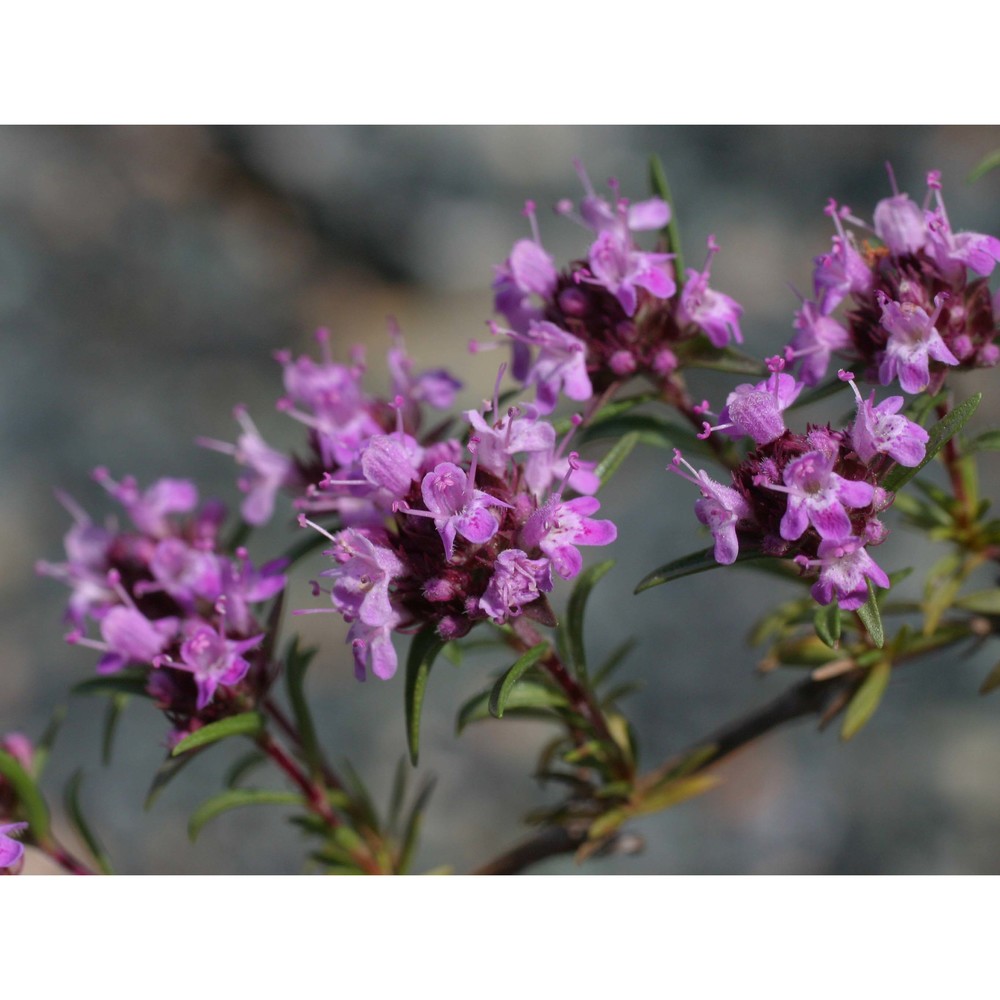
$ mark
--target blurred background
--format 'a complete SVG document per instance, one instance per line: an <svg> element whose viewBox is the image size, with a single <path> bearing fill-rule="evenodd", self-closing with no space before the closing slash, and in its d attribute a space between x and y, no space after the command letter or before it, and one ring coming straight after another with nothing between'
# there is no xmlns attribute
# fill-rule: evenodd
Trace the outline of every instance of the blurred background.
<svg viewBox="0 0 1000 1000"><path fill-rule="evenodd" d="M355 341L368 345L371 390L383 390L387 315L397 317L419 368L446 363L466 382L461 404L473 407L490 392L500 354L469 356L464 347L491 315L491 270L527 230L520 211L526 197L538 201L543 242L559 262L584 253L587 234L546 211L558 198L580 193L570 162L579 155L597 185L615 175L628 196L645 196L648 155L659 153L670 177L689 264L697 265L709 232L721 243L712 284L744 304L746 347L761 357L788 341L798 288L808 292L812 257L830 246L823 204L832 195L865 218L888 189L883 163L890 159L902 189L922 199L926 170L941 168L953 226L1000 235L1000 170L968 185L968 171L1000 145L1000 129L975 127L573 127L0 128L0 636L0 730L39 736L57 703L69 708L46 778L53 801L73 770L84 768L83 802L120 871L135 873L287 873L301 870L300 843L278 809L234 812L211 823L193 846L185 835L187 815L213 792L233 755L225 747L197 759L146 813L140 804L164 752L165 722L145 703L128 706L111 765L99 762L102 703L65 694L95 666L90 652L63 643L65 589L33 572L36 559L60 560L68 517L52 495L59 486L101 519L109 508L89 473L98 463L147 483L162 475L195 477L203 494L238 502L231 462L193 444L198 435L234 441L233 404L246 403L267 440L291 446L299 428L273 410L282 385L273 350L312 351L315 327L330 327L342 359ZM929 659L898 674L872 723L848 745L806 720L771 736L724 765L721 789L636 825L647 846L639 857L591 861L584 871L624 873L939 873L1000 872L1000 695L980 699L976 690L999 653L989 646L975 657ZM640 641L622 672L643 686L623 704L638 728L642 758L649 768L725 721L776 696L796 674L760 676L743 636L780 592L745 570L709 573L632 597L633 585L653 567L703 545L692 513L695 491L663 472L669 456L646 447L601 494L605 512L619 524L616 564L593 598L588 633L596 658L633 633ZM552 795L529 777L547 728L530 722L485 722L453 738L455 709L506 664L470 657L459 669L441 660L430 679L419 772L439 778L416 867L470 870L525 835L520 816ZM327 747L335 761L348 757L383 802L404 747L402 679L356 685L343 639L347 629L331 614L301 621L308 638L323 645L309 677ZM929 564L942 553L898 531L882 550L886 568ZM283 544L281 525L254 535L250 553L259 563ZM312 565L293 581L289 607L308 607ZM988 393L976 426L1000 424L998 396ZM538 872L578 872L568 858L539 865ZM731 388L731 380L705 384L713 402ZM996 378L986 374L965 379L969 393Z"/></svg>

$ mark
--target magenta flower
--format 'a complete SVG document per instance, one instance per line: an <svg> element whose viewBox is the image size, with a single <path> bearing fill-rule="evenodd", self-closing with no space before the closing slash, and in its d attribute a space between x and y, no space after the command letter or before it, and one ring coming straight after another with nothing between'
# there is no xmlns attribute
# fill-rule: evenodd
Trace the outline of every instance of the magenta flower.
<svg viewBox="0 0 1000 1000"><path fill-rule="evenodd" d="M576 545L608 545L617 538L617 530L613 522L606 520L595 520L589 517L601 507L596 497L586 496L563 502L560 494L554 493L546 503L529 517L520 533L520 540L525 549L539 548L550 559L557 574L566 580L576 576L582 567L582 557Z"/></svg>
<svg viewBox="0 0 1000 1000"><path fill-rule="evenodd" d="M537 599L541 593L551 591L552 585L551 562L546 558L531 560L521 549L510 549L502 552L498 555L490 581L478 604L497 624L502 624L510 618L520 615L523 606Z"/></svg>
<svg viewBox="0 0 1000 1000"><path fill-rule="evenodd" d="M443 368L429 370L413 375L414 360L407 354L402 335L395 320L390 320L390 334L393 339L393 346L387 351L387 363L392 382L394 395L412 403L425 402L438 409L449 409L453 404L457 393L463 384Z"/></svg>
<svg viewBox="0 0 1000 1000"><path fill-rule="evenodd" d="M809 565L820 565L819 579L811 589L812 596L819 604L828 605L835 597L843 610L856 610L868 600L866 578L882 588L889 588L890 581L887 575L867 553L861 540L854 537L848 537L840 540L825 539L820 542L817 552L818 560L800 560Z"/></svg>
<svg viewBox="0 0 1000 1000"><path fill-rule="evenodd" d="M515 454L526 454L528 466L533 468L533 460L551 456L554 447L556 434L552 425L533 414L523 417L515 415L517 411L513 408L494 425L490 425L478 411L468 410L464 414L479 441L477 455L480 465L498 477L505 476L510 462ZM533 478L529 475L529 486Z"/></svg>
<svg viewBox="0 0 1000 1000"><path fill-rule="evenodd" d="M791 341L785 358L789 360L801 360L799 374L804 385L812 387L821 382L829 366L832 353L850 345L850 335L844 326L832 317L822 314L815 303L806 301L796 314L794 324L798 332Z"/></svg>
<svg viewBox="0 0 1000 1000"><path fill-rule="evenodd" d="M740 521L749 521L752 516L751 508L745 498L734 488L725 486L713 480L702 470L695 470L683 457L679 449L675 449L673 462L667 471L672 471L698 486L703 496L695 502L695 514L699 521L710 529L715 542L714 555L717 562L723 565L733 564L738 554L739 546L736 529ZM682 471L681 466L685 467L689 472Z"/></svg>
<svg viewBox="0 0 1000 1000"><path fill-rule="evenodd" d="M838 235L833 238L831 253L816 257L814 263L814 293L819 302L820 310L823 315L829 315L848 294L863 297L871 292L874 280L872 273L864 258L855 248L842 227L840 213L835 201L830 199L825 210L834 222Z"/></svg>
<svg viewBox="0 0 1000 1000"><path fill-rule="evenodd" d="M264 637L265 633L243 640L232 640L227 638L220 627L218 631L203 623L199 624L189 623L187 637L180 647L180 661L159 656L156 666L166 665L192 674L198 690L196 707L200 712L211 702L219 685L230 686L236 684L246 675L250 665L243 654L260 644Z"/></svg>
<svg viewBox="0 0 1000 1000"><path fill-rule="evenodd" d="M223 561L214 552L191 547L179 538L165 538L157 544L150 557L149 566L159 586L144 586L140 582L135 588L137 594L147 593L160 588L186 608L193 608L195 601L201 599L213 602L222 594L222 571Z"/></svg>
<svg viewBox="0 0 1000 1000"><path fill-rule="evenodd" d="M731 339L740 344L744 340L738 323L744 309L733 299L708 287L712 260L719 249L714 236L709 236L707 258L702 272L687 269L687 279L681 294L677 314L679 322L683 324L692 323L702 329L714 346L724 348Z"/></svg>
<svg viewBox="0 0 1000 1000"><path fill-rule="evenodd" d="M928 186L933 191L937 205L937 211L927 213L926 218L930 237L929 250L943 271L953 271L961 267L966 267L983 276L989 276L1000 259L1000 240L992 236L970 232L953 233L941 194L940 171L931 171L928 175Z"/></svg>
<svg viewBox="0 0 1000 1000"><path fill-rule="evenodd" d="M873 390L868 400L864 400L849 373L842 373L841 377L849 381L857 399L858 411L850 432L852 446L862 461L868 464L879 454L886 454L899 464L909 467L916 467L924 460L929 434L917 424L897 414L904 404L903 396L888 397L879 406L874 406L875 394Z"/></svg>
<svg viewBox="0 0 1000 1000"><path fill-rule="evenodd" d="M24 845L12 838L11 834L18 834L26 830L29 825L25 822L0 824L0 871L13 868L21 862L24 852Z"/></svg>
<svg viewBox="0 0 1000 1000"><path fill-rule="evenodd" d="M447 560L452 559L456 534L476 544L486 543L500 527L497 518L488 508L492 506L510 507L511 505L473 487L474 464L469 476L458 466L448 461L437 465L432 472L424 476L421 485L421 492L427 511L423 512L406 507L398 508L409 514L432 516L443 543Z"/></svg>
<svg viewBox="0 0 1000 1000"><path fill-rule="evenodd" d="M374 543L371 539L354 528L348 528L335 535L333 549L327 551L335 563L333 568L322 571L320 575L333 579L330 595L333 605L348 621L358 620L367 625L380 626L390 623L398 617L391 605L389 587L393 579L403 574L405 567L397 555L388 547Z"/></svg>
<svg viewBox="0 0 1000 1000"><path fill-rule="evenodd" d="M804 386L790 375L775 371L767 380L756 384L739 384L728 397L726 406L720 415L720 425L716 429L725 430L732 436L749 435L759 447L781 436L786 429L782 413L798 396Z"/></svg>
<svg viewBox="0 0 1000 1000"><path fill-rule="evenodd" d="M676 287L669 263L673 255L640 251L634 245L628 233L606 228L600 233L590 249L588 260L592 277L587 279L604 287L617 298L627 316L634 316L638 305L637 288L643 288L659 299L668 299L675 293Z"/></svg>
<svg viewBox="0 0 1000 1000"><path fill-rule="evenodd" d="M93 478L123 505L135 525L141 532L157 537L163 537L172 533L168 515L191 512L198 504L198 496L196 486L190 481L168 478L164 478L154 482L145 492L140 492L135 479L128 475L119 482L114 481L106 469L99 467L93 471Z"/></svg>
<svg viewBox="0 0 1000 1000"><path fill-rule="evenodd" d="M359 620L352 624L346 640L351 643L355 666L355 678L363 682L366 678L366 668L370 665L374 675L382 680L389 680L396 672L398 660L391 638L392 629L399 620L398 615L394 622L378 626L369 625Z"/></svg>
<svg viewBox="0 0 1000 1000"><path fill-rule="evenodd" d="M780 525L780 536L789 541L799 539L810 523L823 539L838 541L851 535L851 522L846 508L862 508L871 504L874 494L874 486L862 481L848 480L833 472L834 457L819 451L811 451L788 463L783 472L784 487L768 483L769 488L788 493L788 504Z"/></svg>
<svg viewBox="0 0 1000 1000"><path fill-rule="evenodd" d="M934 313L930 316L919 306L910 302L897 302L880 293L879 300L882 310L881 325L890 334L880 361L878 375L881 385L888 385L894 378L898 378L901 388L908 393L922 392L930 383L929 360L933 359L947 365L958 365L959 361L946 345L934 325L941 311L944 295L936 296Z"/></svg>
<svg viewBox="0 0 1000 1000"><path fill-rule="evenodd" d="M873 218L875 233L885 244L892 254L898 256L914 254L925 247L928 239L928 230L922 209L904 193L896 193L891 197L879 201L875 208Z"/></svg>
<svg viewBox="0 0 1000 1000"><path fill-rule="evenodd" d="M146 664L152 663L174 639L178 628L178 619L174 617L151 620L147 618L133 606L117 605L109 610L99 623L105 646L74 636L71 640L78 644L106 650L97 667L98 673L105 674L117 672L131 662Z"/></svg>
<svg viewBox="0 0 1000 1000"><path fill-rule="evenodd" d="M524 383L535 386L537 408L543 413L551 413L557 406L560 389L571 399L579 401L590 398L594 393L587 370L587 349L583 341L548 321L539 323L531 322L525 342L539 347L538 356L528 372Z"/></svg>

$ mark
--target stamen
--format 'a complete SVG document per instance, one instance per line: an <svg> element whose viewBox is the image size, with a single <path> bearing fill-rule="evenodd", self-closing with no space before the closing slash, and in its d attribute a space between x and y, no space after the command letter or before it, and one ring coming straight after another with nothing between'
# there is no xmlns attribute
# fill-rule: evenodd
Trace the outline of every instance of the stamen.
<svg viewBox="0 0 1000 1000"><path fill-rule="evenodd" d="M526 216L530 223L533 239L536 244L541 246L541 242L536 213L536 203L530 199L526 200L522 214Z"/></svg>
<svg viewBox="0 0 1000 1000"><path fill-rule="evenodd" d="M336 543L336 539L324 528L312 521L308 519L305 515L300 513L297 519L298 525L301 527L310 527L319 532L326 537L332 542Z"/></svg>

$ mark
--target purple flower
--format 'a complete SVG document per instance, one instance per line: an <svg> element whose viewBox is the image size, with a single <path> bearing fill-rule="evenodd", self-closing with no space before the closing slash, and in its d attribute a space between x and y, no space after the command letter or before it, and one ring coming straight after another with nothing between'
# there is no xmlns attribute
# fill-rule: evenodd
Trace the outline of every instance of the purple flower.
<svg viewBox="0 0 1000 1000"><path fill-rule="evenodd" d="M334 607L349 621L358 620L369 626L382 626L395 621L398 617L391 604L389 590L390 582L404 573L405 567L397 555L386 546L375 544L370 538L353 528L348 528L335 535L333 548L327 552L335 562L334 567L323 571L320 575L332 578L331 597Z"/></svg>
<svg viewBox="0 0 1000 1000"><path fill-rule="evenodd" d="M838 206L834 200L830 199L825 210L834 222L838 235L833 238L831 252L817 257L814 262L814 293L819 302L821 313L829 315L848 294L862 297L870 293L874 280L871 270L860 253L853 246L842 226Z"/></svg>
<svg viewBox="0 0 1000 1000"><path fill-rule="evenodd" d="M395 499L402 499L419 476L419 470L423 455L423 450L412 436L399 432L373 435L367 442L361 452L361 468L366 480L374 486L383 488Z"/></svg>
<svg viewBox="0 0 1000 1000"><path fill-rule="evenodd" d="M536 401L539 411L546 414L555 409L561 389L571 400L582 401L591 398L593 390L586 366L586 346L581 340L548 321L530 323L527 341L539 347L539 354L529 371L525 381L536 386Z"/></svg>
<svg viewBox="0 0 1000 1000"><path fill-rule="evenodd" d="M97 667L98 673L105 674L117 672L131 662L146 664L152 663L172 641L178 629L178 619L174 617L151 620L147 618L133 606L116 605L101 619L100 628L105 646L78 637L71 633L70 641L106 650Z"/></svg>
<svg viewBox="0 0 1000 1000"><path fill-rule="evenodd" d="M439 464L423 478L421 485L422 498L428 511L422 512L406 507L398 508L406 513L433 517L444 546L447 561L452 559L456 534L476 544L486 543L500 527L497 518L487 507L494 505L509 508L511 505L473 487L475 464L467 475L460 467L449 461Z"/></svg>
<svg viewBox="0 0 1000 1000"><path fill-rule="evenodd" d="M136 527L143 533L157 537L163 537L172 533L168 515L189 512L196 507L198 500L197 489L191 481L168 478L157 480L145 492L140 492L135 479L128 475L116 484L105 468L99 467L93 471L93 478L124 506Z"/></svg>
<svg viewBox="0 0 1000 1000"><path fill-rule="evenodd" d="M199 438L198 443L202 446L232 456L238 464L245 467L246 471L238 480L238 487L246 496L241 506L241 514L247 523L256 526L266 524L273 514L276 495L280 489L294 482L294 463L289 457L268 445L264 440L243 406L237 406L233 413L243 430L235 445L209 438Z"/></svg>
<svg viewBox="0 0 1000 1000"><path fill-rule="evenodd" d="M837 541L850 537L852 525L846 508L863 508L870 504L874 496L874 488L870 483L846 479L833 472L834 457L819 451L811 451L788 463L783 472L785 487L769 484L769 488L788 493L787 507L780 524L780 534L783 539L793 541L799 538L811 523L822 539Z"/></svg>
<svg viewBox="0 0 1000 1000"><path fill-rule="evenodd" d="M669 263L673 254L642 252L636 248L627 232L606 229L600 232L590 250L588 259L592 278L584 279L602 286L617 298L627 316L634 316L638 305L637 288L643 288L657 298L668 299L677 291Z"/></svg>
<svg viewBox="0 0 1000 1000"><path fill-rule="evenodd" d="M211 702L219 685L231 686L238 683L246 675L250 665L243 654L260 644L264 637L264 633L247 639L235 640L228 639L223 632L201 624L189 624L187 637L181 645L179 661L160 657L157 666L166 665L191 673L195 681L198 693L196 707L200 712Z"/></svg>
<svg viewBox="0 0 1000 1000"><path fill-rule="evenodd" d="M798 332L789 345L791 358L786 351L787 360L802 359L799 372L802 382L807 386L815 386L823 379L829 366L832 353L847 347L850 342L850 334L837 320L821 313L815 303L806 301L796 314L794 324Z"/></svg>
<svg viewBox="0 0 1000 1000"><path fill-rule="evenodd" d="M882 588L889 588L890 581L887 575L867 553L861 540L854 537L848 537L839 540L825 539L820 542L817 552L818 560L802 560L810 565L820 565L819 579L811 589L812 596L819 604L828 605L835 597L843 610L855 610L867 602L868 596L866 578Z"/></svg>
<svg viewBox="0 0 1000 1000"><path fill-rule="evenodd" d="M790 375L775 371L767 380L756 384L742 384L737 386L727 399L727 403L720 416L720 425L717 429L724 429L732 436L749 435L759 447L783 435L786 428L781 413L797 398L803 386Z"/></svg>
<svg viewBox="0 0 1000 1000"><path fill-rule="evenodd" d="M520 614L523 606L537 599L541 592L552 591L551 564L547 558L531 560L521 549L504 550L498 555L490 581L478 604L498 625Z"/></svg>
<svg viewBox="0 0 1000 1000"><path fill-rule="evenodd" d="M390 320L390 333L393 339L393 346L387 351L387 363L392 381L394 394L414 403L425 402L436 408L447 409L453 405L457 391L462 388L462 384L443 368L425 371L417 375L413 374L413 361L407 354L401 333L395 321Z"/></svg>
<svg viewBox="0 0 1000 1000"><path fill-rule="evenodd" d="M225 615L229 629L241 634L247 634L254 626L248 605L264 602L272 598L286 586L287 580L284 570L288 564L288 558L272 560L257 569L249 558L246 549L242 547L236 550L237 561L221 560L223 584L220 596L225 600Z"/></svg>
<svg viewBox="0 0 1000 1000"><path fill-rule="evenodd" d="M540 508L529 517L520 533L520 540L525 549L539 548L550 559L557 574L565 579L571 579L579 573L582 566L582 557L576 545L608 545L617 538L617 530L613 522L606 520L595 520L589 517L601 507L596 497L586 496L563 502L560 494L556 493Z"/></svg>
<svg viewBox="0 0 1000 1000"><path fill-rule="evenodd" d="M930 384L929 360L933 359L944 364L957 365L959 361L949 349L934 326L944 302L944 294L936 296L934 313L930 316L919 306L910 302L896 302L880 292L879 300L882 310L881 325L890 334L879 364L878 376L882 385L888 385L894 378L898 378L901 388L908 393L922 392Z"/></svg>
<svg viewBox="0 0 1000 1000"><path fill-rule="evenodd" d="M193 608L196 598L213 602L222 594L222 561L214 552L191 547L179 538L165 538L157 544L150 557L149 566L160 587L137 584L135 589L137 596L161 588L185 608Z"/></svg>
<svg viewBox="0 0 1000 1000"><path fill-rule="evenodd" d="M851 373L843 373L842 377L849 381L857 397L858 412L850 433L852 446L862 460L868 465L878 454L886 454L899 464L909 467L916 467L924 460L929 434L917 424L897 414L904 404L903 396L888 397L879 406L874 406L875 394L873 390L868 400L863 400L853 380L845 377Z"/></svg>
<svg viewBox="0 0 1000 1000"><path fill-rule="evenodd" d="M970 232L953 233L941 194L940 172L932 170L928 175L928 186L934 193L937 205L937 211L927 213L926 218L930 237L929 249L939 265L946 272L966 267L983 276L989 276L1000 259L1000 240L992 236Z"/></svg>
<svg viewBox="0 0 1000 1000"><path fill-rule="evenodd" d="M23 859L24 847L19 841L13 839L10 835L20 833L27 829L28 825L25 821L14 823L0 824L0 871L13 868Z"/></svg>
<svg viewBox="0 0 1000 1000"><path fill-rule="evenodd" d="M673 462L667 471L672 471L694 483L702 491L702 497L695 502L695 513L698 520L709 528L715 541L714 556L717 562L723 565L733 564L738 554L739 545L736 530L738 523L751 519L751 509L744 497L736 490L714 481L702 470L695 470L683 457L679 449L675 449ZM681 466L687 467L688 472L682 471Z"/></svg>
<svg viewBox="0 0 1000 1000"><path fill-rule="evenodd" d="M682 290L677 315L681 324L693 323L703 330L713 345L722 349L732 339L739 343L744 342L739 323L743 309L734 299L708 287L712 260L719 249L714 236L709 236L707 258L702 272L687 269L687 280Z"/></svg>
<svg viewBox="0 0 1000 1000"><path fill-rule="evenodd" d="M891 197L878 201L873 216L875 233L885 244L892 254L897 256L913 254L924 248L928 238L928 230L922 209L904 193L896 193Z"/></svg>
<svg viewBox="0 0 1000 1000"><path fill-rule="evenodd" d="M555 431L552 425L533 414L523 417L515 415L517 411L512 408L495 425L490 425L478 411L468 410L464 414L479 441L477 453L480 465L495 475L502 477L506 474L509 463L515 454L527 454L529 466L535 456L551 456L555 442Z"/></svg>
<svg viewBox="0 0 1000 1000"><path fill-rule="evenodd" d="M359 620L353 623L348 634L347 641L351 643L355 664L355 678L363 682L366 678L366 668L369 664L375 676L383 680L388 680L395 674L398 663L397 656L391 640L391 632L396 622L379 626L368 625Z"/></svg>

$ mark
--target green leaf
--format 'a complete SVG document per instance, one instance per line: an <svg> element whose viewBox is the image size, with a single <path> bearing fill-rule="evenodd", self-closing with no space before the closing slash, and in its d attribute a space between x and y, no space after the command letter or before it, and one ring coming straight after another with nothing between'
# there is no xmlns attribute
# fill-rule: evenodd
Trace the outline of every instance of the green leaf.
<svg viewBox="0 0 1000 1000"><path fill-rule="evenodd" d="M683 277L684 273L683 259L679 228L670 190L663 164L659 157L654 154L650 159L649 167L650 173L650 181L653 192L670 206L670 219L665 232L669 252L674 254L674 265L676 274Z"/></svg>
<svg viewBox="0 0 1000 1000"><path fill-rule="evenodd" d="M420 724L422 707L430 671L434 661L444 644L443 640L438 636L433 625L426 625L412 640L407 661L404 696L408 748L412 765L417 766L419 752Z"/></svg>
<svg viewBox="0 0 1000 1000"><path fill-rule="evenodd" d="M828 605L817 608L814 619L816 634L829 648L834 649L838 647L841 634L841 623L840 608L835 600Z"/></svg>
<svg viewBox="0 0 1000 1000"><path fill-rule="evenodd" d="M614 565L614 560L607 560L589 568L578 576L567 606L566 627L567 650L572 664L578 677L584 679L587 675L587 668L584 637L584 624L586 604L593 589L597 583Z"/></svg>
<svg viewBox="0 0 1000 1000"><path fill-rule="evenodd" d="M667 449L677 446L684 448L688 443L676 439L685 435L691 439L695 439L693 432L683 432L677 435L678 427L655 414L641 413L627 413L616 417L596 419L580 434L581 444L607 438L620 438L629 433L638 433L640 442Z"/></svg>
<svg viewBox="0 0 1000 1000"><path fill-rule="evenodd" d="M636 645L638 640L631 638L618 645L598 669L593 678L593 683L595 687L601 684L613 674Z"/></svg>
<svg viewBox="0 0 1000 1000"><path fill-rule="evenodd" d="M606 484L638 443L640 439L640 435L636 430L626 434L616 442L595 468L595 474L602 485Z"/></svg>
<svg viewBox="0 0 1000 1000"><path fill-rule="evenodd" d="M221 814L232 809L253 805L302 805L301 795L288 791L256 789L230 789L214 796L198 807L189 820L188 833L191 840L195 841L199 833L206 823Z"/></svg>
<svg viewBox="0 0 1000 1000"><path fill-rule="evenodd" d="M76 770L66 784L64 795L64 801L66 812L72 826L87 846L91 854L102 872L107 875L113 874L110 858L91 828L84 815L79 800L79 793L82 780L82 770Z"/></svg>
<svg viewBox="0 0 1000 1000"><path fill-rule="evenodd" d="M102 738L102 763L107 766L111 761L114 739L122 712L130 699L130 695L122 693L116 693L109 699L106 710Z"/></svg>
<svg viewBox="0 0 1000 1000"><path fill-rule="evenodd" d="M14 798L29 825L29 832L33 842L44 843L48 838L50 821L48 809L34 779L23 767L17 759L5 751L0 750L0 775L6 779L12 789Z"/></svg>
<svg viewBox="0 0 1000 1000"><path fill-rule="evenodd" d="M193 752L180 757L173 757L168 753L167 757L157 770L146 796L143 807L147 812L153 805L167 785L197 756L197 752Z"/></svg>
<svg viewBox="0 0 1000 1000"><path fill-rule="evenodd" d="M553 718L555 709L564 708L568 705L565 696L560 692L555 691L541 683L523 679L509 694L505 706L505 715L532 718ZM459 710L456 722L456 734L460 734L469 724L493 717L489 711L489 707L492 691L480 693L464 703Z"/></svg>
<svg viewBox="0 0 1000 1000"><path fill-rule="evenodd" d="M266 762L268 758L260 750L253 750L238 759L227 771L223 783L228 788L235 788L246 775Z"/></svg>
<svg viewBox="0 0 1000 1000"><path fill-rule="evenodd" d="M373 830L378 830L380 826L378 812L363 780L349 760L345 759L341 764L344 784L349 795L349 811L356 816L360 816L364 823ZM330 798L332 799L336 793L331 791Z"/></svg>
<svg viewBox="0 0 1000 1000"><path fill-rule="evenodd" d="M733 347L729 346L721 350L715 349L700 350L684 357L685 368L698 368L716 371L728 374L763 377L768 374L765 366L760 360Z"/></svg>
<svg viewBox="0 0 1000 1000"><path fill-rule="evenodd" d="M848 705L840 735L844 741L851 739L869 720L877 708L888 685L891 673L891 663L883 658L873 665Z"/></svg>
<svg viewBox="0 0 1000 1000"><path fill-rule="evenodd" d="M968 183L973 183L979 180L987 173L1000 166L1000 148L987 155L969 174L967 180Z"/></svg>
<svg viewBox="0 0 1000 1000"><path fill-rule="evenodd" d="M1000 430L989 430L979 435L966 444L966 450L971 452L975 451L990 450L1000 450Z"/></svg>
<svg viewBox="0 0 1000 1000"><path fill-rule="evenodd" d="M875 589L870 579L866 579L869 596L865 604L857 609L857 613L877 648L882 648L884 644L884 632Z"/></svg>
<svg viewBox="0 0 1000 1000"><path fill-rule="evenodd" d="M1000 588L992 588L968 594L954 602L955 606L975 613L986 615L1000 615Z"/></svg>
<svg viewBox="0 0 1000 1000"><path fill-rule="evenodd" d="M801 393L786 409L790 411L808 406L844 390L845 386L836 374L826 382L808 391Z"/></svg>
<svg viewBox="0 0 1000 1000"><path fill-rule="evenodd" d="M265 720L256 710L228 717L206 725L190 734L173 747L170 754L175 757L188 752L236 735L255 736L265 729Z"/></svg>
<svg viewBox="0 0 1000 1000"><path fill-rule="evenodd" d="M649 574L636 586L634 593L638 593L651 588L680 578L714 569L720 566L714 556L714 548L708 548L675 560L660 567ZM757 560L772 559L757 551L740 552L735 559L736 564Z"/></svg>
<svg viewBox="0 0 1000 1000"><path fill-rule="evenodd" d="M402 844L396 868L401 875L407 873L411 865L416 848L421 824L426 807L435 787L436 780L432 778L424 783L411 808L403 831Z"/></svg>
<svg viewBox="0 0 1000 1000"><path fill-rule="evenodd" d="M980 695L985 695L1000 686L1000 663L995 665L982 683L979 689Z"/></svg>
<svg viewBox="0 0 1000 1000"><path fill-rule="evenodd" d="M315 778L322 770L322 756L314 723L305 690L305 676L309 666L316 653L316 649L300 649L298 635L291 641L285 660L285 675L286 689L300 739L302 754L309 767L309 774Z"/></svg>
<svg viewBox="0 0 1000 1000"><path fill-rule="evenodd" d="M140 668L129 668L113 674L92 677L76 684L71 690L72 694L100 695L109 694L122 694L150 698L146 687L148 671Z"/></svg>
<svg viewBox="0 0 1000 1000"><path fill-rule="evenodd" d="M935 457L944 445L962 429L977 409L982 399L982 393L976 393L951 411L929 430L929 438L924 459L919 465L913 468L908 468L898 464L889 470L881 484L884 489L895 492L908 482Z"/></svg>
<svg viewBox="0 0 1000 1000"><path fill-rule="evenodd" d="M48 724L42 736L36 744L32 764L36 782L40 780L47 762L50 756L56 738L67 713L66 705L59 705L53 711Z"/></svg>
<svg viewBox="0 0 1000 1000"><path fill-rule="evenodd" d="M498 678L491 691L488 705L490 714L497 718L501 718L511 693L517 683L529 669L548 653L550 646L548 642L541 642L524 653L502 676Z"/></svg>
<svg viewBox="0 0 1000 1000"><path fill-rule="evenodd" d="M398 761L394 776L387 813L387 821L386 825L389 830L396 830L406 792L408 775L408 771L405 758L401 757Z"/></svg>

